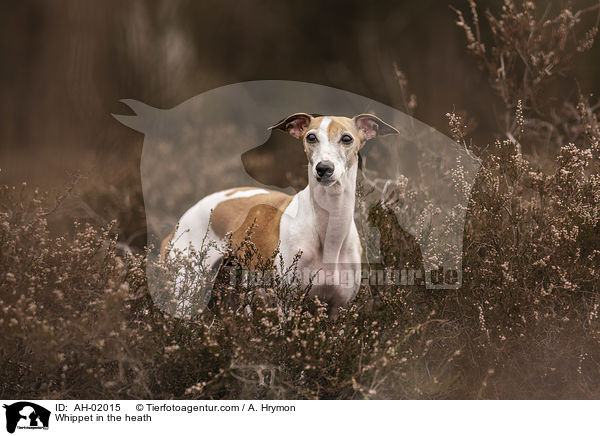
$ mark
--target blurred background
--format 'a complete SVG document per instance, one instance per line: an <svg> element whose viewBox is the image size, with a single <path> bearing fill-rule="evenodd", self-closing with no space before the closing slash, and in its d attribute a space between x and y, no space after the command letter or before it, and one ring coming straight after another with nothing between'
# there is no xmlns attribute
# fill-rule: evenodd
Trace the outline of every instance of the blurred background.
<svg viewBox="0 0 600 436"><path fill-rule="evenodd" d="M18 188L0 188L0 327L0 398L59 398L600 398L600 214L598 169L600 44L580 51L579 39L591 40L600 22L600 0L538 0L531 16L518 6L492 27L501 35L496 41L483 14L489 9L498 19L504 0L478 1L482 37L489 57L485 74L468 53L465 31L457 26L456 7L472 22L469 0L361 1L236 1L0 0L0 183ZM285 305L295 311L271 323L268 307L247 311L229 309L255 299L238 298L240 288L227 287L198 323L181 323L157 310L148 291L143 248L147 241L147 226L140 174L143 135L119 123L110 114L132 114L120 99L133 99L157 108L171 108L209 90L234 83L267 79L310 82L342 89L411 113L418 119L467 145L485 164L472 191L463 245L464 287L454 292L417 292L412 288L366 286L336 325L323 316L304 316L304 301ZM380 243L386 266L422 262L418 245L395 227L391 211L371 220L380 228L387 228ZM198 172L210 165L214 175L226 174L227 159L241 160L258 175L263 167L207 140L198 150L212 156ZM190 202L196 194L182 182L191 178L173 161L157 159L173 188ZM292 162L295 158L270 140L254 162ZM392 204L411 196L409 190L396 189L389 198ZM32 186L48 192L47 201L38 201ZM169 201L155 201L159 208L176 211ZM524 101L522 118L515 109L519 100ZM115 236L116 249L106 241ZM473 53L482 47L471 43Z"/></svg>
<svg viewBox="0 0 600 436"><path fill-rule="evenodd" d="M341 88L402 110L402 99L394 65L405 74L410 92L417 96L416 118L448 134L446 113L455 110L467 119L475 143L487 144L501 128L495 125L495 108L503 109L503 103L496 97L474 61L466 53L464 32L456 26L456 15L448 3L468 14L470 4L465 0L378 1L372 2L349 0L342 2L292 1L134 1L30 0L0 3L0 184L18 184L24 181L59 194L79 170L86 181L126 192L123 205L139 192L139 158L144 136L119 124L110 113L131 113L119 100L128 97L158 108L169 108L210 89L237 82L266 79L296 80ZM583 91L597 93L600 83L600 49L598 45L578 61L576 76ZM84 212L112 219L107 201ZM479 1L479 11L499 11L502 1ZM578 91L572 85L557 90L557 99ZM143 219L143 207L132 216L122 221ZM574 2L579 7L595 3L591 0ZM566 2L553 2L547 6L556 9ZM133 233L141 226L130 224Z"/></svg>

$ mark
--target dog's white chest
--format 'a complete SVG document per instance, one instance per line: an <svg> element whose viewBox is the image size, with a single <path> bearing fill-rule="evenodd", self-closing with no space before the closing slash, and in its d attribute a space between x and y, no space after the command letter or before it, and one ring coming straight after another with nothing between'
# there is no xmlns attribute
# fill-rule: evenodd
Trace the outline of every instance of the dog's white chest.
<svg viewBox="0 0 600 436"><path fill-rule="evenodd" d="M336 263L328 263L324 261L324 244L316 230L315 215L306 210L302 210L302 206L306 206L302 191L292 201L282 216L280 226L280 255L286 268L291 265L295 257L300 253L296 269L296 277L306 285L312 282L311 294L316 295L327 301L335 300L341 306L351 299L357 290L360 279L360 266L361 258L359 237L354 221L350 225L350 231L346 232L340 246L339 256Z"/></svg>

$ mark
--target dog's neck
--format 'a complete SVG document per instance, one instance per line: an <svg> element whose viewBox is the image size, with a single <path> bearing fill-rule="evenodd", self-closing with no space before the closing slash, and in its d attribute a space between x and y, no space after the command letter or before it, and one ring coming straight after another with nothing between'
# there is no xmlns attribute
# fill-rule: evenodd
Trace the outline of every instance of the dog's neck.
<svg viewBox="0 0 600 436"><path fill-rule="evenodd" d="M324 264L338 264L341 248L350 231L354 216L356 185L358 163L356 162L346 173L338 186L323 186L314 177L309 168L309 176L308 193L317 233L321 244Z"/></svg>

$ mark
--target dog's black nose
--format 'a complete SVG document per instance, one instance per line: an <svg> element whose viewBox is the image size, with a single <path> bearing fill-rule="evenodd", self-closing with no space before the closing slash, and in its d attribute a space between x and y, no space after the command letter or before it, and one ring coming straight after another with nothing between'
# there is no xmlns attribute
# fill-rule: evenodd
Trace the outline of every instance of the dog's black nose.
<svg viewBox="0 0 600 436"><path fill-rule="evenodd" d="M329 161L320 161L316 166L316 171L319 177L323 177L327 178L331 176L333 174L334 170L334 166L333 162Z"/></svg>

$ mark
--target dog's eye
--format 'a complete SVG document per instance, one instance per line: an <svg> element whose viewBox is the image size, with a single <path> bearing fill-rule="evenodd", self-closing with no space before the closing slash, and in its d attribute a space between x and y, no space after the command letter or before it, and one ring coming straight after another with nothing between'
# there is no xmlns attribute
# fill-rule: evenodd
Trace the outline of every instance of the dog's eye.
<svg viewBox="0 0 600 436"><path fill-rule="evenodd" d="M350 144L353 140L353 139L350 135L346 134L345 134L341 137L341 141L345 144Z"/></svg>
<svg viewBox="0 0 600 436"><path fill-rule="evenodd" d="M306 136L306 141L309 143L313 143L317 142L317 138L315 134L311 133Z"/></svg>

